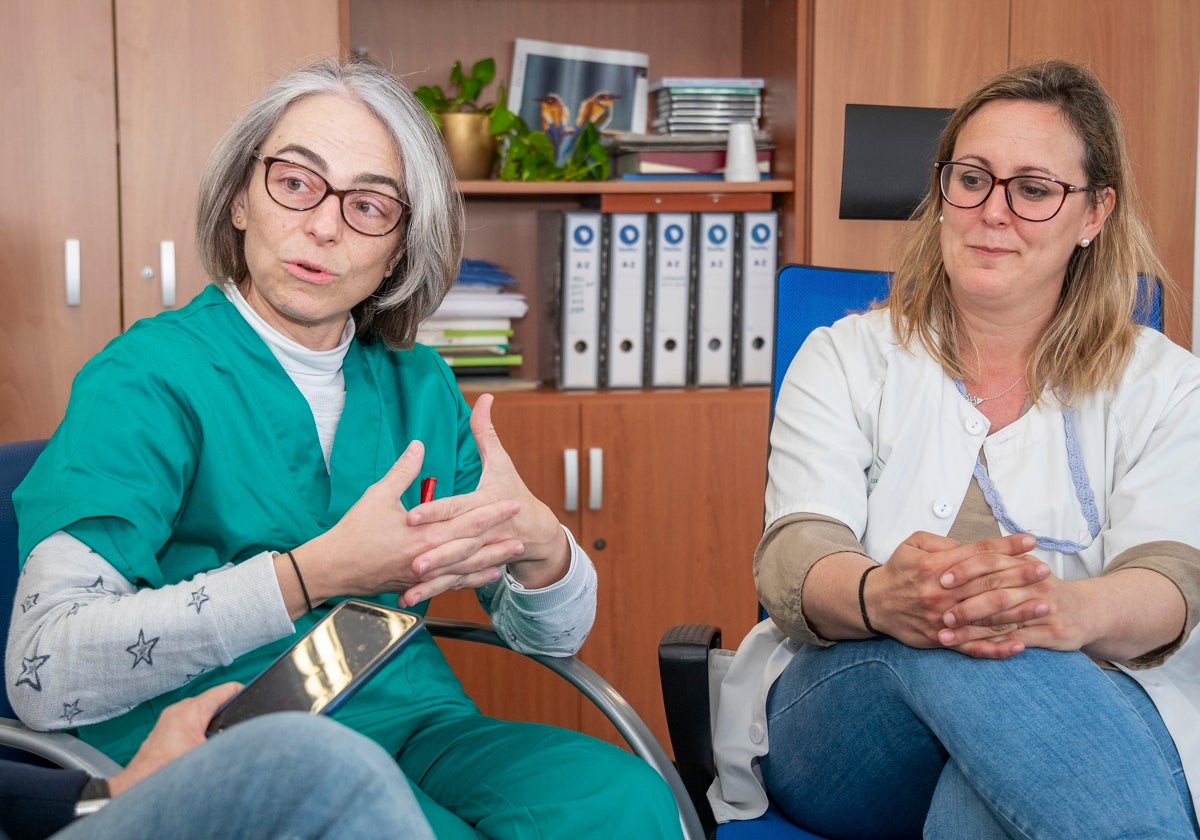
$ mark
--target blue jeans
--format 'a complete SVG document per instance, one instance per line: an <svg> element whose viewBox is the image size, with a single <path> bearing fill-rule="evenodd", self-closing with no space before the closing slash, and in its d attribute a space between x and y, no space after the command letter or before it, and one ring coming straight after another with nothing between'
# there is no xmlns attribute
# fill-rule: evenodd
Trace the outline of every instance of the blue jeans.
<svg viewBox="0 0 1200 840"><path fill-rule="evenodd" d="M1122 673L1099 668L1083 654L1031 649L1006 660L979 660L948 650L918 650L888 638L822 647L804 644L771 690L767 705L770 751L760 763L770 796L795 823L830 838L925 838L940 840L1007 838L1173 838L1195 840L1200 834L1177 752L1151 701L1136 682Z"/></svg>
<svg viewBox="0 0 1200 840"><path fill-rule="evenodd" d="M78 820L54 836L56 840L163 838L199 839L270 838L274 839L383 837L410 840L433 840L434 836L395 760L374 742L325 717L299 713L280 713L257 718L230 728L123 793L98 812Z"/></svg>

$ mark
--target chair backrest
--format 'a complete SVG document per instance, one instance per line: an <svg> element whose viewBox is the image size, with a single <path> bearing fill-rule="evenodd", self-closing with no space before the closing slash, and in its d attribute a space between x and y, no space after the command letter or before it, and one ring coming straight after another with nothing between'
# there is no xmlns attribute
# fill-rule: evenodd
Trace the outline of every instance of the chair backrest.
<svg viewBox="0 0 1200 840"><path fill-rule="evenodd" d="M1139 275L1139 296L1135 308L1133 317L1137 323L1151 327L1160 332L1164 331L1163 297L1161 282L1156 278Z"/></svg>
<svg viewBox="0 0 1200 840"><path fill-rule="evenodd" d="M0 652L6 648L9 625L14 605L18 573L18 555L17 524L12 502L12 492L25 476L45 445L44 439L0 444L0 612ZM6 679L5 691L0 692L0 717L15 717L8 700Z"/></svg>
<svg viewBox="0 0 1200 840"><path fill-rule="evenodd" d="M778 271L772 394L772 412L782 380L794 355L810 332L819 327L828 326L849 313L867 310L873 302L882 301L887 295L890 274L880 271L868 271L790 264Z"/></svg>
<svg viewBox="0 0 1200 840"><path fill-rule="evenodd" d="M890 274L882 271L870 271L789 264L778 271L773 375L772 380L772 412L781 382L795 353L811 331L819 327L828 326L848 314L866 310L873 304L887 297ZM1133 316L1137 323L1163 331L1163 294L1161 284L1157 279L1141 275L1138 301Z"/></svg>

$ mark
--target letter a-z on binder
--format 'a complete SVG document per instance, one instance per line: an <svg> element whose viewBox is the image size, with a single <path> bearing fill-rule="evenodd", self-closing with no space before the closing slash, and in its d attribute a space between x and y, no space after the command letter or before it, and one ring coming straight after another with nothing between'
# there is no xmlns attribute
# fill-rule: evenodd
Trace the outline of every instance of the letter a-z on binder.
<svg viewBox="0 0 1200 840"><path fill-rule="evenodd" d="M685 213L659 213L655 217L653 304L651 327L650 356L651 386L656 387L682 387L687 384L690 353L691 296L692 262L691 255L692 215Z"/></svg>
<svg viewBox="0 0 1200 840"><path fill-rule="evenodd" d="M542 272L550 292L546 299L556 308L553 348L543 347L541 354L544 373L547 360L553 359L553 368L545 378L554 379L562 389L596 389L599 384L601 247L601 214L597 212L571 211L543 215L539 243L542 250Z"/></svg>
<svg viewBox="0 0 1200 840"><path fill-rule="evenodd" d="M733 342L734 230L734 213L700 213L695 250L697 266L695 334L695 383L699 386L729 386L732 378L731 353Z"/></svg>
<svg viewBox="0 0 1200 840"><path fill-rule="evenodd" d="M645 313L647 262L647 213L618 213L609 215L608 250L604 285L603 306L606 338L601 356L605 374L603 384L611 388L640 388L645 386L644 364L645 360Z"/></svg>
<svg viewBox="0 0 1200 840"><path fill-rule="evenodd" d="M771 383L774 363L774 321L778 243L778 215L774 212L744 212L740 221L737 264L736 325L735 349L738 385L763 385Z"/></svg>

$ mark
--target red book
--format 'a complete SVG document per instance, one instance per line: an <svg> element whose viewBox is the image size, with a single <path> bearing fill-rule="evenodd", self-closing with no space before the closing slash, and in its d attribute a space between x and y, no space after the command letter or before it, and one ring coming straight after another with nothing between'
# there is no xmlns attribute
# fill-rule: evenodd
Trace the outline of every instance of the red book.
<svg viewBox="0 0 1200 840"><path fill-rule="evenodd" d="M613 157L613 167L617 176L628 174L719 174L724 172L726 153L724 149L689 149L685 150L646 149L637 151L621 152ZM759 169L763 174L770 174L772 149L758 149L757 154Z"/></svg>

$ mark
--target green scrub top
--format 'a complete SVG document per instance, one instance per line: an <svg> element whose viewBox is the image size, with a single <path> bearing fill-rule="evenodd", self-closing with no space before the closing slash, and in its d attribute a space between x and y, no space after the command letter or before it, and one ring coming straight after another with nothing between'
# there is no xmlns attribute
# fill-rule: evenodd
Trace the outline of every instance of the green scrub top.
<svg viewBox="0 0 1200 840"><path fill-rule="evenodd" d="M438 497L474 490L482 465L469 426L469 410L450 371L437 354L420 344L405 352L352 340L343 364L346 399L327 472L310 407L278 361L219 288L210 285L184 308L138 322L90 361L75 379L65 419L13 499L20 525L20 557L54 532L64 530L91 547L138 587L162 587L255 555L298 546L333 526L371 484L380 479L414 438L423 441L426 455L420 475L437 477ZM423 633L340 710L336 717L395 753L424 716L451 707L475 711L429 634ZM128 761L165 706L227 680L251 680L327 612L336 600L295 621L295 634L254 650L112 720L80 728L79 735L119 761ZM419 481L401 496L406 508L418 504ZM172 639L162 639L154 654L169 656ZM395 593L374 599L395 606ZM118 677L97 673L97 681Z"/></svg>

